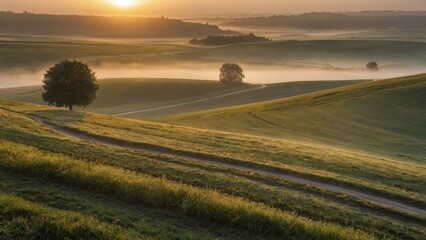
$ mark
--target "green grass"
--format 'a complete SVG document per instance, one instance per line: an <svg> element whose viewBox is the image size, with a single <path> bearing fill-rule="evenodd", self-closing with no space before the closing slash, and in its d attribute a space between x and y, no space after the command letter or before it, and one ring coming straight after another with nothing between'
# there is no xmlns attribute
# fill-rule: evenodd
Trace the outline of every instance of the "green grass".
<svg viewBox="0 0 426 240"><path fill-rule="evenodd" d="M409 29L403 30L391 29L393 30L365 31L360 31L349 33L345 32L336 34L335 37L344 38L368 39L374 39L393 40L416 41L426 41L426 30L417 30Z"/></svg>
<svg viewBox="0 0 426 240"><path fill-rule="evenodd" d="M96 67L107 67L111 64L142 64L146 67L155 66L164 66L168 69L178 66L190 65L197 68L201 62L204 68L208 63L219 64L230 61L248 65L300 67L327 69L365 69L365 64L370 61L377 61L384 70L405 69L412 69L418 67L424 67L426 47L426 43L422 40L389 41L388 39L366 40L342 39L338 36L336 40L282 41L276 41L265 43L254 43L208 48L196 48L172 39L147 41L143 42L135 41L122 41L91 39L77 39L67 38L61 39L45 37L17 36L0 36L0 67L5 70L20 69L31 70L40 70L66 58L83 60Z"/></svg>
<svg viewBox="0 0 426 240"><path fill-rule="evenodd" d="M225 61L230 61L249 64L268 64L298 67L323 68L329 68L330 66L334 68L353 69L365 69L365 64L373 59L379 63L383 69L391 70L399 67L412 68L416 66L424 67L426 47L426 43L422 42L406 41L370 40L310 40L308 41L277 41L265 43L254 43L220 47L216 48L200 49L175 55L177 59L185 60L194 59L205 62Z"/></svg>
<svg viewBox="0 0 426 240"><path fill-rule="evenodd" d="M172 226L180 225L179 239L205 239L221 237L227 239L251 239L274 238L274 234L287 229L286 233L299 240L309 235L313 238L348 236L364 239L369 237L365 233L380 238L403 239L416 239L424 234L423 221L376 205L318 189L290 183L203 163L197 163L169 156L108 147L72 139L55 134L30 119L26 114L36 114L57 123L90 125L95 130L110 130L109 137L118 137L118 133L130 136L131 128L137 130L133 135L151 140L152 144L163 148L173 143L185 150L191 146L196 150L200 150L200 145L205 144L204 153L217 152L222 155L234 147L220 150L218 139L226 145L231 142L240 142L242 148L247 148L247 143L256 146L267 139L176 127L160 124L106 117L101 115L63 111L35 105L1 101L1 107L22 113L0 110L0 128L2 143L0 171L11 173L9 178L0 178L4 189L29 200L47 204L55 208L69 208L84 215L89 214L101 221L116 222L109 219L116 219L125 223L124 227L138 231L145 236L169 238L177 229ZM139 214L152 214L157 222L144 221L132 224L132 212L138 212L139 205L148 208ZM115 213L105 210L98 210L105 199L114 202ZM71 196L86 199L79 208L66 203ZM29 197L22 188L22 175L31 178L31 183L26 183L32 192ZM52 184L63 186L54 188L54 193L45 194L41 186ZM285 148L287 154L300 150L308 150L307 146L295 145L296 149ZM249 158L260 157L259 152L252 156L249 152L241 152L238 156ZM199 145L188 142L194 135L199 137ZM274 142L281 146L283 142L269 140L264 146L270 145ZM234 144L235 149L230 154L237 157L238 145ZM298 152L288 157L301 159ZM242 234L247 228L253 230L248 234ZM127 202L124 207L116 203L121 201ZM162 233L156 226L164 226ZM52 198L60 193L61 199ZM369 157L366 161L377 160ZM147 133L141 134L143 128ZM30 196L41 196L34 199Z"/></svg>
<svg viewBox="0 0 426 240"><path fill-rule="evenodd" d="M414 76L366 83L290 98L226 109L213 110L208 112L196 113L168 118L164 118L165 121L198 127L292 140L332 146L375 155L380 155L404 162L412 162L424 167L426 154L425 142L426 136L426 110L424 106L426 99L425 91L426 87L426 75Z"/></svg>
<svg viewBox="0 0 426 240"><path fill-rule="evenodd" d="M158 178L137 174L106 166L85 163L78 160L68 159L61 155L47 154L32 148L28 148L6 142L0 147L3 157L1 168L36 175L40 174L55 180L89 189L97 189L106 194L114 194L131 203L144 204L155 208L176 209L190 215L238 227L247 228L257 234L283 236L290 238L331 239L342 239L349 235L356 239L367 239L368 235L352 232L340 227L330 224L323 224L285 213L258 203L251 203L239 198L232 197L210 190L200 189ZM16 149L10 152L6 149Z"/></svg>
<svg viewBox="0 0 426 240"><path fill-rule="evenodd" d="M199 155L227 162L275 171L281 171L304 176L309 178L325 180L347 185L352 187L364 189L396 198L401 198L419 204L425 203L422 172L425 168L421 165L401 163L379 157L314 145L309 145L284 141L207 131L152 123L127 120L90 114L48 111L36 111L26 105L22 105L27 112L41 116L51 123L73 130L114 141L131 143L172 152L181 152L191 155ZM364 169L361 171L354 171L354 169Z"/></svg>
<svg viewBox="0 0 426 240"><path fill-rule="evenodd" d="M57 210L37 204L29 202L14 196L0 192L0 239L53 239L131 239L154 239L146 237L143 238L134 231L130 230L126 230L116 225L100 222L94 218L85 216L74 212Z"/></svg>
<svg viewBox="0 0 426 240"><path fill-rule="evenodd" d="M146 122L142 124L138 121L124 120L99 115L83 114L76 115L64 112L60 114L49 111L35 112L54 124L76 131L118 142L124 142L172 152L180 152L191 155L208 157L216 160L275 171L281 171L296 174L315 179L321 179L368 190L420 203L425 203L422 175L424 166L401 163L379 157L340 150L322 146L302 144L279 140L199 130L195 129L157 124ZM354 171L354 169L364 169L361 171Z"/></svg>
<svg viewBox="0 0 426 240"><path fill-rule="evenodd" d="M85 61L92 65L99 65L105 63L145 63L152 64L152 57L161 57L168 54L191 50L192 47L177 44L158 41L159 42L138 42L90 40L82 40L67 38L62 41L48 38L43 38L35 40L29 40L26 36L18 37L0 41L0 65L3 70L10 70L16 68L22 68L26 70L37 70L44 68L64 59L77 59Z"/></svg>
<svg viewBox="0 0 426 240"><path fill-rule="evenodd" d="M247 84L239 86L227 86L222 84L218 81L198 80L176 79L151 79L122 78L118 79L101 79L99 82L101 87L96 100L88 108L80 108L80 110L105 114L114 114L129 111L154 108L217 96L242 90L258 87L261 85ZM131 114L125 116L132 118L145 118L163 115L177 114L237 105L281 98L294 95L339 87L362 82L363 81L314 81L310 82L297 82L274 84L268 84L266 88L258 90L225 97L178 107L164 109L156 111ZM30 86L24 87L0 89L0 98L40 104L45 104L41 98L42 86Z"/></svg>
<svg viewBox="0 0 426 240"><path fill-rule="evenodd" d="M137 191L129 194L121 188L127 178L118 177L122 182L118 185L113 182L107 184L99 183L100 179L108 175L107 181L113 181L115 175L100 173L92 169L106 169L118 174L125 173L130 178L145 179L167 183L175 189L195 189L203 194L218 194L226 198L226 202L239 201L275 212L281 212L286 216L299 216L302 222L321 222L368 233L380 238L401 239L416 239L423 235L424 220L376 205L331 192L260 176L243 171L238 171L203 163L198 163L164 155L108 147L89 143L65 137L52 133L29 118L26 114L38 115L55 124L79 131L120 142L125 141L160 149L185 152L189 154L203 154L220 161L229 161L239 164L277 171L290 172L312 178L354 186L393 198L410 201L423 207L424 201L422 167L385 161L379 158L332 149L287 142L278 140L224 133L102 116L91 114L65 111L34 105L2 101L1 108L20 112L22 114L0 110L1 134L7 155L12 156L13 164L5 158L0 170L39 178L79 189L88 189L106 195L97 199L114 197L129 204L142 204L148 208L157 207L166 211L174 211L181 218L189 218L180 229L189 229L202 219L210 223L198 227L205 230L207 236L247 239L262 238L261 230L253 228L257 234L241 235L240 227L249 226L238 222L224 225L218 223L229 221L229 216L239 220L243 215L220 214L210 210L213 216L200 215L196 213L184 211L181 205L172 203L172 209L165 207L160 200L141 197ZM172 227L165 228L166 233L158 232L157 227L148 225L142 229L155 229L141 232L150 236L170 236ZM68 162L80 166L88 166L89 171L83 173L74 171ZM160 227L174 225L167 217L159 215ZM191 236L200 236L200 233L188 231L180 234L181 239L187 239ZM361 174L353 171L354 167L360 168L366 165L370 166ZM105 213L96 212L98 218L105 219ZM121 221L129 222L128 217L120 216ZM10 191L21 193L13 187L9 187ZM216 215L225 216L218 222ZM175 199L173 193L168 199ZM83 213L96 211L88 209ZM135 230L139 230L141 225L137 225Z"/></svg>
<svg viewBox="0 0 426 240"><path fill-rule="evenodd" d="M218 81L198 80L176 79L146 79L124 78L118 79L101 79L99 82L101 87L96 100L88 108L80 108L80 110L91 111L99 113L112 114L135 110L146 109L170 105L183 102L224 94L232 92L256 87L257 85L246 84L239 86L226 86ZM7 89L0 89L0 97L15 100L41 104L45 104L41 98L42 86L32 86L30 87L23 87Z"/></svg>

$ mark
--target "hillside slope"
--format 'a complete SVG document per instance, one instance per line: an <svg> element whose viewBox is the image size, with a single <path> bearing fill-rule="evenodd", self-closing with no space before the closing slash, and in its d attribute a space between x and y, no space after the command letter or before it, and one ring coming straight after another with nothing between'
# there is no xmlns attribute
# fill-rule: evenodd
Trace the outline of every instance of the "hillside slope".
<svg viewBox="0 0 426 240"><path fill-rule="evenodd" d="M230 61L248 64L272 64L280 66L303 67L330 69L365 69L365 65L370 61L377 61L382 69L394 70L402 67L411 69L419 66L424 67L426 48L426 43L422 42L398 41L368 40L354 40L323 40L301 41L277 41L261 43L252 43L218 47L214 48L201 49L174 55L178 59L186 60L215 61Z"/></svg>
<svg viewBox="0 0 426 240"><path fill-rule="evenodd" d="M235 32L221 30L217 26L204 24L190 23L175 19L116 16L109 17L103 16L55 15L5 12L0 12L0 34L44 35L59 36L81 36L105 38L171 38L205 37L211 35L218 35L235 34Z"/></svg>
<svg viewBox="0 0 426 240"><path fill-rule="evenodd" d="M163 115L177 114L238 105L275 99L344 86L363 82L361 81L327 81L293 82L277 84L268 84L265 88L261 88L261 85L249 84L244 84L240 86L226 86L218 81L200 80L176 79L150 79L128 78L120 78L118 79L103 79L99 80L100 86L100 90L96 100L88 107L81 110L105 114L115 114L140 110L160 108L161 109L151 111L143 111L124 115L125 117L138 119ZM42 100L42 86L23 87L0 89L0 98L40 104L45 104ZM194 101L238 92L241 91L246 91L236 94L221 97L200 102L196 102L185 105L162 109L162 107Z"/></svg>
<svg viewBox="0 0 426 240"><path fill-rule="evenodd" d="M81 112L73 112L32 104L0 100L0 182L5 201L0 206L11 206L13 202L39 208L44 205L47 209L27 217L28 224L41 223L39 231L43 232L49 224L55 224L58 218L45 217L64 213L60 210L67 210L67 218L58 224L64 237L74 233L67 223L74 216L81 216L76 229L86 229L73 236L85 238L82 234L95 232L100 233L92 239L107 239L102 235L119 226L110 238L116 239L123 233L128 232L128 239L137 239L137 235L163 239L177 238L184 239L280 239L284 236L293 239L418 239L425 235L425 211L424 166L408 164L356 153L274 139L211 131ZM272 177L278 174L323 183L383 198L393 202L418 208L421 214L415 216L401 210L366 199L361 199L318 186ZM10 228L0 226L0 231L4 230L16 235L13 226L20 227L27 223L20 220L26 212L19 206L14 206L13 211L0 207L0 214L8 214L14 221ZM75 137L71 132L84 137ZM19 231L24 234L31 234L26 231Z"/></svg>
<svg viewBox="0 0 426 240"><path fill-rule="evenodd" d="M165 118L161 121L205 128L302 141L326 144L376 154L380 154L425 164L426 154L426 75L415 76L371 82L284 99L239 107L223 109Z"/></svg>
<svg viewBox="0 0 426 240"><path fill-rule="evenodd" d="M387 29L424 29L426 26L425 22L426 16L423 11L416 14L401 11L397 16L391 12L379 14L371 14L359 12L351 13L331 13L325 12L311 13L307 13L299 15L292 15L288 16L282 15L278 15L266 17L258 17L234 19L228 20L223 24L230 26L238 26L264 28L283 28L298 29L321 30L344 30Z"/></svg>
<svg viewBox="0 0 426 240"><path fill-rule="evenodd" d="M178 103L182 101L190 100L208 96L212 96L256 87L256 85L228 86L222 84L218 81L178 79L159 79L137 78L121 78L117 79L99 79L100 89L96 100L88 107L84 110L108 114L113 114L140 109L157 107L170 104ZM42 99L42 86L31 86L29 87L20 87L16 88L0 89L0 98L40 104L45 104Z"/></svg>

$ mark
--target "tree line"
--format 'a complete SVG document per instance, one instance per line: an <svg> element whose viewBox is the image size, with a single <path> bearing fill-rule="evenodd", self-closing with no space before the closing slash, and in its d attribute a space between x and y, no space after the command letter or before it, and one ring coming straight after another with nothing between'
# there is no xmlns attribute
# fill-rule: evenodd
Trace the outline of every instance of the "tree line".
<svg viewBox="0 0 426 240"><path fill-rule="evenodd" d="M251 33L247 35L229 36L208 36L207 38L201 39L194 39L190 40L190 44L198 45L215 46L233 44L243 43L258 42L267 42L272 40L264 37L254 35L256 34Z"/></svg>

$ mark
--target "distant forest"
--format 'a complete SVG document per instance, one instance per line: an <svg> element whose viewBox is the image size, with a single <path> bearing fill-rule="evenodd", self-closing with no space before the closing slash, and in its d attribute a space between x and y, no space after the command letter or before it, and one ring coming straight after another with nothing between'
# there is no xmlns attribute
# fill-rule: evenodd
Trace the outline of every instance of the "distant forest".
<svg viewBox="0 0 426 240"><path fill-rule="evenodd" d="M255 34L251 33L247 35L229 36L208 36L207 38L198 40L199 39L194 39L190 40L190 44L202 45L211 46L215 46L233 44L243 43L258 42L263 42L272 41L269 39L264 37L256 36Z"/></svg>
<svg viewBox="0 0 426 240"><path fill-rule="evenodd" d="M82 36L108 38L178 38L205 37L211 35L233 35L237 34L236 32L226 31L220 29L214 25L194 23L190 23L175 19L159 18L129 17L124 17L120 16L116 17L88 16L58 15L37 14L27 13L0 12L0 34L48 35L55 35Z"/></svg>
<svg viewBox="0 0 426 240"><path fill-rule="evenodd" d="M225 24L231 26L258 27L291 28L315 30L361 30L378 29L382 30L391 29L426 29L426 16L425 12L396 12L357 12L352 13L310 13L299 15L286 16L282 15L266 17L261 17L234 19L226 21Z"/></svg>

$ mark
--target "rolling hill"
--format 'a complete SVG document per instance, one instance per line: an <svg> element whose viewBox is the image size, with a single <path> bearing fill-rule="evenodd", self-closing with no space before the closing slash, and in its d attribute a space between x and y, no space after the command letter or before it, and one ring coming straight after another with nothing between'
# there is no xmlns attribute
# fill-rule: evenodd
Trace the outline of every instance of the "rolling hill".
<svg viewBox="0 0 426 240"><path fill-rule="evenodd" d="M153 79L121 78L119 79L102 79L99 81L101 87L97 99L87 110L100 113L113 114L140 109L151 108L187 101L199 98L213 96L257 87L247 84L247 85L228 87L222 84L218 81L175 79ZM45 104L41 98L42 86L34 86L5 89L0 89L0 95L2 98L27 102L41 104Z"/></svg>
<svg viewBox="0 0 426 240"><path fill-rule="evenodd" d="M171 42L152 42L148 41L144 42L139 42L120 40L114 41L86 39L76 39L69 37L56 38L43 36L2 36L0 39L0 68L6 72L11 71L16 71L21 72L45 70L50 66L64 59L78 59L87 62L92 66L94 65L98 67L104 64L145 64L149 65L154 63L153 57L159 57L168 54L192 50L192 47L182 45Z"/></svg>
<svg viewBox="0 0 426 240"><path fill-rule="evenodd" d="M218 26L194 23L190 23L175 19L159 18L130 17L126 16L114 16L110 17L102 16L55 15L26 13L0 12L0 34L44 35L53 36L81 36L103 38L178 38L205 37L211 35L227 35L236 34L235 32L220 30Z"/></svg>
<svg viewBox="0 0 426 240"><path fill-rule="evenodd" d="M325 81L295 82L276 84L268 84L264 89L261 85L255 84L246 84L239 86L227 86L222 84L218 81L200 80L174 79L153 79L121 78L119 79L103 79L99 80L101 88L97 97L93 104L86 108L81 110L105 114L117 114L135 111L135 113L123 115L123 116L133 118L145 118L163 115L178 114L204 110L238 105L281 98L305 93L312 92L349 85L358 83L363 81ZM42 90L42 86L23 87L0 89L0 98L40 104L44 104L41 97ZM185 103L190 102L193 103L167 108L162 108L167 106ZM152 111L143 111L148 109L152 109ZM209 99L211 100L201 101L204 99Z"/></svg>
<svg viewBox="0 0 426 240"><path fill-rule="evenodd" d="M414 76L370 82L341 88L267 102L190 114L164 118L163 121L183 125L271 137L335 146L378 155L390 156L399 159L424 165L426 157L426 75L418 75Z"/></svg>
<svg viewBox="0 0 426 240"><path fill-rule="evenodd" d="M175 54L175 58L179 60L214 62L229 61L250 64L270 65L291 67L298 68L315 68L341 70L364 70L366 64L370 61L377 61L383 70L413 69L424 68L426 60L426 42L400 41L372 40L350 40L319 40L297 41L293 40L287 41L277 41L261 43L251 43L204 49L197 49L183 53Z"/></svg>
<svg viewBox="0 0 426 240"><path fill-rule="evenodd" d="M260 17L233 19L226 21L222 24L229 26L234 26L253 27L270 29L283 28L298 29L321 30L355 30L376 29L380 30L387 29L425 29L426 14L423 12L417 12L417 14L408 12L405 15L403 11L398 14L391 12L384 12L376 14L373 12L369 14L365 12L343 13L331 13L327 12L307 13L299 15L291 15L287 16L283 15L278 15L266 17Z"/></svg>
<svg viewBox="0 0 426 240"><path fill-rule="evenodd" d="M188 239L280 239L284 237L296 239L418 239L425 235L425 189L424 166L378 158L373 156L313 145L274 139L205 130L158 123L133 120L81 112L72 112L33 104L0 100L0 213L9 219L0 229L12 236L17 233L35 238L42 236L49 238L134 239L167 239L171 238ZM45 232L54 227L55 231Z"/></svg>
<svg viewBox="0 0 426 240"><path fill-rule="evenodd" d="M413 41L368 40L342 39L338 40L278 41L240 44L228 46L201 48L192 47L177 41L149 41L145 42L129 41L107 41L88 39L12 36L0 36L0 69L7 71L15 70L26 71L30 70L43 71L49 66L64 59L78 59L89 63L92 67L101 68L117 65L134 65L141 64L140 68L149 68L153 66L161 66L172 69L178 66L205 66L210 63L219 64L230 61L240 63L256 70L252 65L284 67L303 70L306 68L328 70L365 70L365 65L371 61L377 61L383 70L395 70L406 69L417 70L425 67L426 57L426 43Z"/></svg>

